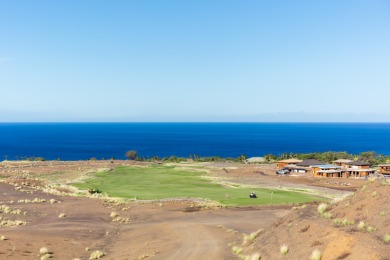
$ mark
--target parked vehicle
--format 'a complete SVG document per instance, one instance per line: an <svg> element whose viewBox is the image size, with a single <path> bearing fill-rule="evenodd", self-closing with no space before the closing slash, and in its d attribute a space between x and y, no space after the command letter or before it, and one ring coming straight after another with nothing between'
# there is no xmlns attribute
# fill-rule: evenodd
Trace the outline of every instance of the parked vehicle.
<svg viewBox="0 0 390 260"><path fill-rule="evenodd" d="M276 174L283 175L289 174L290 172L290 170L285 168L282 169L277 171Z"/></svg>

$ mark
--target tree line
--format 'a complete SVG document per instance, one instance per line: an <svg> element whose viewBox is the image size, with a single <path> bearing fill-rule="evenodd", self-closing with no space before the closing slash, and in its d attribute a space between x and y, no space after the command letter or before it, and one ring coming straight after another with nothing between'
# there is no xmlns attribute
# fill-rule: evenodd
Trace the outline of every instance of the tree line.
<svg viewBox="0 0 390 260"><path fill-rule="evenodd" d="M298 153L289 152L291 153L274 154L270 153L263 156L265 160L265 163L272 163L276 161L287 159L294 158L302 160L311 159L315 159L327 163L340 159L348 159L352 160L357 161L357 160L367 162L374 165L386 163L390 163L390 156L386 156L375 152L374 151L362 152L358 154L354 154L345 152L340 152L328 151L326 152ZM163 157L156 156L148 157L140 157L137 151L133 150L126 152L126 156L129 160L148 161L176 162L181 162L190 160L198 162L216 162L220 161L243 162L247 159L247 156L243 154L237 157L226 157L226 158L218 156L201 156L194 154L189 155L189 157L179 157L175 156Z"/></svg>

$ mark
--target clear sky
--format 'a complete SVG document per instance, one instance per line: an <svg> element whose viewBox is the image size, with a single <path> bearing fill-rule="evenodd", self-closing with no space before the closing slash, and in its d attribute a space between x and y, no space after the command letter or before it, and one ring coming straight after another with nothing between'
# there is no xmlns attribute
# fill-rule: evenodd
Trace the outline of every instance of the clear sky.
<svg viewBox="0 0 390 260"><path fill-rule="evenodd" d="M224 121L390 121L390 1L327 0L311 1L263 1L195 0L191 1L69 0L63 1L41 0L36 1L0 0L0 121Z"/></svg>

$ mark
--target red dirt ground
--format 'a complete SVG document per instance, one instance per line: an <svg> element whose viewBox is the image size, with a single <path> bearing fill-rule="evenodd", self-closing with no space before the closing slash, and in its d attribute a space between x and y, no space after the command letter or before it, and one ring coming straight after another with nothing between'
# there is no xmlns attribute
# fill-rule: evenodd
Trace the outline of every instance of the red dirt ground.
<svg viewBox="0 0 390 260"><path fill-rule="evenodd" d="M211 163L197 164L205 167L211 176L222 181L271 187L282 187L301 189L312 189L326 193L339 195L358 190L356 194L343 201L331 206L332 219L325 219L316 212L317 205L309 205L305 208L285 206L275 206L244 208L221 208L205 210L197 206L192 201L168 201L164 202L117 204L105 200L83 197L59 196L45 193L38 189L54 179L63 183L79 177L81 173L93 172L103 168L107 169L122 165L134 165L133 161L80 161L78 162L32 162L7 163L0 166L0 175L6 178L4 183L0 183L0 205L6 205L12 209L21 209L22 215L0 213L1 220L18 220L27 221L26 225L12 227L0 226L0 236L5 236L6 240L0 240L0 259L39 259L39 249L46 246L52 254L52 259L88 259L92 251L100 250L106 253L103 259L236 259L240 257L232 253L231 246L241 246L244 250L242 255L261 254L263 259L309 259L313 249L319 249L323 254L322 259L390 259L390 246L383 241L383 236L389 232L390 210L388 200L390 186L383 186L380 181L368 185L363 192L361 188L368 181L349 179L319 179L304 175L285 177L275 176L275 165L258 166L226 163ZM243 244L243 234L248 234L259 229L265 230L251 243ZM333 224L335 218L355 220L356 224L345 227ZM356 227L359 220L375 227L374 232L362 231ZM112 222L111 212L116 212L121 217L131 219L129 223ZM289 246L289 253L283 257L279 254L279 247L284 243ZM45 199L47 202L31 203L23 203L17 201L34 198ZM50 199L55 199L58 203L49 203ZM67 214L62 218L58 218L61 213ZM18 188L7 183L17 184ZM61 191L68 191L62 187Z"/></svg>

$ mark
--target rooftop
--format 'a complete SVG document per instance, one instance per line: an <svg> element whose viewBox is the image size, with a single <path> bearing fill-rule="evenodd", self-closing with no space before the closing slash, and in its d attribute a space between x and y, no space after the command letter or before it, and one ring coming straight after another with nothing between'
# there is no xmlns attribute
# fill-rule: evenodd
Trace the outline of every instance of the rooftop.
<svg viewBox="0 0 390 260"><path fill-rule="evenodd" d="M371 168L365 169L353 169L350 168L346 169L347 171L352 172L363 172L376 171L376 170Z"/></svg>
<svg viewBox="0 0 390 260"><path fill-rule="evenodd" d="M320 165L316 165L314 166L322 169L338 169L342 168L340 166L336 166L331 164L324 164Z"/></svg>
<svg viewBox="0 0 390 260"><path fill-rule="evenodd" d="M267 160L263 157L251 157L246 160L248 162L264 162Z"/></svg>
<svg viewBox="0 0 390 260"><path fill-rule="evenodd" d="M279 161L279 162L288 163L299 163L303 161L298 159L292 158L288 159L287 159Z"/></svg>
<svg viewBox="0 0 390 260"><path fill-rule="evenodd" d="M365 166L370 165L370 163L361 161L354 161L347 163L348 165L361 166Z"/></svg>
<svg viewBox="0 0 390 260"><path fill-rule="evenodd" d="M343 171L339 170L322 170L318 171L318 173L340 173Z"/></svg>
<svg viewBox="0 0 390 260"><path fill-rule="evenodd" d="M349 159L339 159L334 161L332 162L334 163L348 163L353 161Z"/></svg>
<svg viewBox="0 0 390 260"><path fill-rule="evenodd" d="M296 165L301 166L310 166L319 165L323 165L324 163L319 161L315 159L308 159L304 160Z"/></svg>

